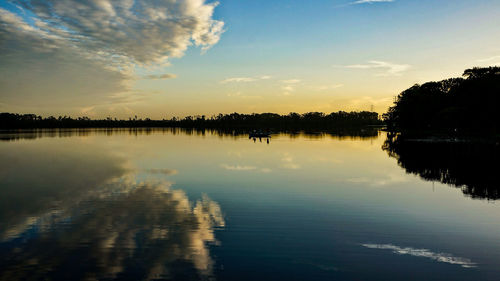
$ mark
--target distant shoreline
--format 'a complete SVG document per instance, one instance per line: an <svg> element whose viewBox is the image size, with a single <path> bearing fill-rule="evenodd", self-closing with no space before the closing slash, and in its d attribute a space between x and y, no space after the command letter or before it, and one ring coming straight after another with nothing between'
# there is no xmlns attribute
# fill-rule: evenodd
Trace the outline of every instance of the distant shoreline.
<svg viewBox="0 0 500 281"><path fill-rule="evenodd" d="M109 117L105 119L91 119L87 117L83 117L73 118L65 116L43 118L34 114L26 114L0 113L0 129L25 129L48 128L151 128L186 128L244 130L279 131L290 130L324 130L358 128L373 126L384 126L377 112L344 112L340 111L328 114L317 112L312 112L303 114L293 113L286 115L281 115L273 113L251 114L240 114L236 113L215 115L208 118L204 115L198 116L189 116L181 119L177 118L158 120L130 118L127 120L120 120Z"/></svg>

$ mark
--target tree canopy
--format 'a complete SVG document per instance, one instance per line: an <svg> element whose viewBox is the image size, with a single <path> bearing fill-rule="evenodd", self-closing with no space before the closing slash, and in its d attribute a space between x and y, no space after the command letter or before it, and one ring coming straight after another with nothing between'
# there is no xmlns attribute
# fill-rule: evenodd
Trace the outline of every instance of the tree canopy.
<svg viewBox="0 0 500 281"><path fill-rule="evenodd" d="M500 115L498 111L500 90L500 67L490 67L486 68L473 68L465 70L462 78L452 78L436 82L429 82L421 85L417 84L399 94L395 99L394 105L382 116L390 131L425 131L429 132L436 131L464 133L479 133L498 134L498 124L500 120Z"/></svg>

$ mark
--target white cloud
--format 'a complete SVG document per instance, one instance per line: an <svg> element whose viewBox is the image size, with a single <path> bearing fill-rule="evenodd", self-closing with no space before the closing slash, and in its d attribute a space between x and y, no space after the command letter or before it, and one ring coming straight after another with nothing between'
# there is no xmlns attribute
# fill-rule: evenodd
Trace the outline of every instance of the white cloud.
<svg viewBox="0 0 500 281"><path fill-rule="evenodd" d="M282 95L286 96L291 95L291 93L295 91L296 87L296 84L300 83L302 81L299 79L289 79L287 80L283 80L279 81L283 84L284 84L281 88L283 91Z"/></svg>
<svg viewBox="0 0 500 281"><path fill-rule="evenodd" d="M99 0L94 1L60 0L30 1L18 0L14 2L32 13L36 26L37 32L69 42L80 48L107 55L124 58L140 64L157 63L162 63L170 57L180 57L191 44L207 49L218 42L223 31L224 22L212 19L214 9L218 3L207 3L203 0L157 1L146 0L140 1L127 0L121 1Z"/></svg>
<svg viewBox="0 0 500 281"><path fill-rule="evenodd" d="M340 88L344 86L343 84L336 84L332 85L326 85L318 86L314 89L316 89L320 91L335 89Z"/></svg>
<svg viewBox="0 0 500 281"><path fill-rule="evenodd" d="M241 92L239 91L235 92L229 93L226 95L229 97L239 97L241 96Z"/></svg>
<svg viewBox="0 0 500 281"><path fill-rule="evenodd" d="M222 84L231 83L250 82L254 82L260 80L267 80L272 78L271 76L267 75L261 75L263 76L249 77L235 77L227 78L219 82Z"/></svg>
<svg viewBox="0 0 500 281"><path fill-rule="evenodd" d="M356 1L350 3L352 4L371 4L375 3L390 2L394 2L394 0L360 0Z"/></svg>
<svg viewBox="0 0 500 281"><path fill-rule="evenodd" d="M301 168L301 166L299 164L295 163L294 159L289 152L285 152L281 160L282 162L282 167L288 169L296 170Z"/></svg>
<svg viewBox="0 0 500 281"><path fill-rule="evenodd" d="M235 165L221 164L221 167L227 170L232 171L256 171L264 173L270 173L272 170L268 168L259 168L255 166L243 165Z"/></svg>
<svg viewBox="0 0 500 281"><path fill-rule="evenodd" d="M19 10L18 14L0 8L0 89L6 108L27 108L69 110L78 113L92 106L94 111L102 111L111 106L127 103L136 103L145 98L144 94L139 95L131 91L135 79L134 70L137 66L150 66L167 65L170 57L181 57L189 46L198 46L204 51L218 42L223 31L224 23L212 18L217 2L207 3L203 0L155 1L149 0L136 1L132 0L117 1L101 0L88 1L68 0L41 0L37 1L13 0L12 4L17 6ZM170 73L156 76L150 75L146 79L159 79L174 78ZM120 111L127 111L123 105Z"/></svg>
<svg viewBox="0 0 500 281"><path fill-rule="evenodd" d="M291 85L284 85L286 86L282 86L281 89L283 90L282 94L283 96L287 96L291 95L294 90L295 92L295 87Z"/></svg>
<svg viewBox="0 0 500 281"><path fill-rule="evenodd" d="M382 61L377 61L374 60L370 61L366 64L357 64L345 66L348 68L357 69L382 69L386 71L382 73L378 73L377 76L399 76L403 73L402 72L406 71L411 68L411 65L405 64L398 64Z"/></svg>
<svg viewBox="0 0 500 281"><path fill-rule="evenodd" d="M477 62L491 66L500 66L500 56L494 56L492 57L486 58L477 60Z"/></svg>
<svg viewBox="0 0 500 281"><path fill-rule="evenodd" d="M221 167L227 170L236 171L246 171L255 170L258 168L254 166L237 165L233 165L221 164Z"/></svg>
<svg viewBox="0 0 500 281"><path fill-rule="evenodd" d="M325 163L329 163L340 164L345 162L343 160L329 157L320 156L316 156L309 159L310 162L318 163L316 162Z"/></svg>
<svg viewBox="0 0 500 281"><path fill-rule="evenodd" d="M220 83L224 84L234 82L238 83L241 82L253 82L258 80L256 78L248 77L234 77L232 78L227 78L221 81Z"/></svg>
<svg viewBox="0 0 500 281"><path fill-rule="evenodd" d="M355 183L360 184L366 184L370 186L385 186L395 184L403 183L409 181L407 180L409 179L404 176L397 174L387 174L389 175L379 178L371 178L363 177L353 178L347 179L347 182Z"/></svg>
<svg viewBox="0 0 500 281"><path fill-rule="evenodd" d="M161 80L166 79L170 79L177 78L177 76L176 74L172 74L167 73L163 74L155 74L147 75L143 76L144 79Z"/></svg>
<svg viewBox="0 0 500 281"><path fill-rule="evenodd" d="M259 99L263 98L262 96L254 95L243 95L241 91L237 91L237 92L228 93L227 96L229 97L233 97L245 99Z"/></svg>
<svg viewBox="0 0 500 281"><path fill-rule="evenodd" d="M290 79L286 80L281 80L282 83L289 84L296 84L301 82L301 80L299 79Z"/></svg>
<svg viewBox="0 0 500 281"><path fill-rule="evenodd" d="M24 272L18 274L20 279L26 279L33 274L40 275L47 266L59 268L64 266L69 257L73 256L84 240L88 245L88 251L78 253L89 262L89 268L93 269L85 273L87 277L95 280L105 278L115 279L131 270L130 265L139 262L144 262L151 265L143 270L147 280L156 279L172 273L178 268L178 261L188 264L201 278L208 278L213 275L214 262L210 254L209 244L217 244L215 229L224 227L225 223L220 206L205 195L198 201L192 202L183 191L171 189L169 183L162 181L158 183L142 182L129 182L125 178L120 181L110 183L97 190L89 190L79 198L72 198L63 204L57 201L55 206L31 217L18 225L2 231L7 242L20 236L32 242L34 235L28 235L35 231L36 236L47 237L37 242L36 250L21 244L19 250L30 259L39 261L41 266L28 273ZM22 260L18 259L3 269L5 274L16 272ZM82 203L90 200L100 208L94 208ZM60 229L61 223L70 219L72 224ZM134 210L119 207L134 204ZM148 250L152 245L155 249L154 256ZM51 255L50 251L59 252L58 256ZM136 251L142 247L146 251ZM93 227L93 231L85 231ZM45 240L54 242L48 244ZM57 235L61 232L66 235ZM98 228L92 226L103 226Z"/></svg>
<svg viewBox="0 0 500 281"><path fill-rule="evenodd" d="M500 61L500 56L494 56L492 57L481 59L476 60L479 62L488 62L497 60Z"/></svg>
<svg viewBox="0 0 500 281"><path fill-rule="evenodd" d="M454 256L450 254L444 253L439 253L433 252L427 249L419 249L408 247L401 247L390 244L360 244L365 247L372 249L376 249L391 250L393 253L403 255L409 255L419 257L423 257L431 259L440 262L451 264L459 265L465 268L471 268L476 267L476 263L473 262L469 259Z"/></svg>

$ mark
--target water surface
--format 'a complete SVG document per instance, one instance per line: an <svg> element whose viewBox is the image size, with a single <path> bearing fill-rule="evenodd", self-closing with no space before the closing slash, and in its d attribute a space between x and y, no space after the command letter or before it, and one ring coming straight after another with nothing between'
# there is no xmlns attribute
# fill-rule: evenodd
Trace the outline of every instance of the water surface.
<svg viewBox="0 0 500 281"><path fill-rule="evenodd" d="M249 140L247 136L205 131L105 129L101 130L56 130L0 134L0 280L343 280L500 280L500 212L493 166L483 165L486 158L496 157L498 150L454 148L424 149L418 147L388 148L384 132L371 131L354 134L277 134L269 141ZM458 150L467 156L454 158Z"/></svg>

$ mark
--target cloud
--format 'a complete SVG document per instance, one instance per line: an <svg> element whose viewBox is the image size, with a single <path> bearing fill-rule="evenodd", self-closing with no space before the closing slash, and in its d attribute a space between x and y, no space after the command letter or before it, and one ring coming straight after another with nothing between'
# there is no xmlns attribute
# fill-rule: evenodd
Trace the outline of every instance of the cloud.
<svg viewBox="0 0 500 281"><path fill-rule="evenodd" d="M41 149L34 147L27 147L20 151L13 151L5 149L0 151L0 158L5 160L0 163L0 177L3 192L10 195L0 197L0 239L6 239L15 237L21 232L27 229L29 224L37 217L42 217L56 206L63 208L100 191L99 187L106 185L133 172L131 165L126 159L119 157L100 147L82 146L77 150L55 144L51 144Z"/></svg>
<svg viewBox="0 0 500 281"><path fill-rule="evenodd" d="M95 108L95 106L87 106L89 107L85 107L81 108L80 112L83 114L92 113L92 112Z"/></svg>
<svg viewBox="0 0 500 281"><path fill-rule="evenodd" d="M301 82L301 80L299 79L290 79L286 80L281 80L282 83L289 84L296 84Z"/></svg>
<svg viewBox="0 0 500 281"><path fill-rule="evenodd" d="M47 215L32 218L32 225L19 235L26 243L17 247L15 256L0 274L1 279L21 280L34 276L42 276L48 267L52 271L62 275L71 273L72 279L76 280L91 279L115 279L133 272L138 279L155 280L168 276L174 279L181 279L191 275L195 279L205 279L212 275L213 263L208 244L217 244L214 229L225 225L220 206L205 195L195 203L191 202L182 190L172 190L169 183L162 182L158 183L116 182L110 188L109 192L96 197L90 196L81 202L55 212L51 210L55 205L48 209ZM88 269L81 275L68 266L66 261L77 256L76 262L85 263ZM26 267L26 261L38 261L27 270L19 272L18 267Z"/></svg>
<svg viewBox="0 0 500 281"><path fill-rule="evenodd" d="M354 5L357 4L371 4L376 3L389 2L393 2L396 0L357 0L359 1L352 2L350 3Z"/></svg>
<svg viewBox="0 0 500 281"><path fill-rule="evenodd" d="M296 87L296 84L300 83L302 81L299 79L289 79L287 80L283 80L279 81L283 84L284 84L281 88L283 91L282 95L286 96L291 95L291 93L295 91Z"/></svg>
<svg viewBox="0 0 500 281"><path fill-rule="evenodd" d="M228 93L227 96L230 97L235 97L245 99L260 99L264 98L262 96L254 95L243 95L241 91L236 91L238 92Z"/></svg>
<svg viewBox="0 0 500 281"><path fill-rule="evenodd" d="M295 163L294 159L289 152L285 152L281 160L282 162L282 167L288 169L296 170L301 168L301 166L299 164Z"/></svg>
<svg viewBox="0 0 500 281"><path fill-rule="evenodd" d="M492 57L481 59L476 60L479 62L486 62L496 60L500 60L500 56L494 56Z"/></svg>
<svg viewBox="0 0 500 281"><path fill-rule="evenodd" d="M321 156L316 156L318 157L313 157L309 159L312 163L313 162L330 163L339 164L343 163L344 161L340 159L333 158Z"/></svg>
<svg viewBox="0 0 500 281"><path fill-rule="evenodd" d="M135 1L129 0L121 1L99 0L93 1L61 0L30 1L18 0L14 2L33 14L32 18L35 22L35 32L73 44L79 48L94 52L134 61L141 64L153 63L162 63L170 57L180 57L191 44L207 49L218 42L223 31L224 22L212 19L214 9L218 3L206 3L202 0L158 1Z"/></svg>
<svg viewBox="0 0 500 281"><path fill-rule="evenodd" d="M384 186L406 182L409 180L404 176L397 174L388 174L387 176L380 178L371 178L363 177L353 178L347 179L347 182L355 183L360 184L366 184L372 186Z"/></svg>
<svg viewBox="0 0 500 281"><path fill-rule="evenodd" d="M202 0L152 1L148 0L138 1L127 0L121 1L97 0L93 1L61 0L41 0L37 1L13 0L11 7L18 7L16 13L0 8L0 86L4 107L11 108L63 109L79 113L81 108L93 106L97 112L124 102L130 104L139 102L131 90L135 79L134 74L135 68L139 66L155 67L168 64L169 58L183 56L189 46L199 46L204 52L218 42L224 30L224 22L212 18L217 2L207 3ZM166 79L174 76L158 75L146 79ZM125 106L119 110L126 111Z"/></svg>
<svg viewBox="0 0 500 281"><path fill-rule="evenodd" d="M471 268L476 267L476 263L473 262L469 259L454 256L450 254L444 253L439 253L433 252L427 249L419 249L408 247L401 247L390 244L360 244L364 247L371 249L376 249L391 250L393 253L403 255L409 255L417 257L423 257L440 262L451 264L459 265L465 268Z"/></svg>
<svg viewBox="0 0 500 281"><path fill-rule="evenodd" d="M154 168L152 169L147 169L146 172L153 174L173 175L179 174L178 173L178 171L174 169L166 169Z"/></svg>
<svg viewBox="0 0 500 281"><path fill-rule="evenodd" d="M254 166L232 165L222 164L221 164L221 168L222 167L227 170L236 171L246 171L255 170L258 168Z"/></svg>
<svg viewBox="0 0 500 281"><path fill-rule="evenodd" d="M495 66L500 65L500 56L493 56L491 57L482 59L478 59L477 62L484 63L491 66Z"/></svg>
<svg viewBox="0 0 500 281"><path fill-rule="evenodd" d="M258 171L264 173L270 173L272 170L268 168L259 168L255 166L239 165L233 165L221 164L221 167L227 170L232 171Z"/></svg>
<svg viewBox="0 0 500 281"><path fill-rule="evenodd" d="M94 105L92 101L98 101L102 103L110 102L109 98L112 94L129 91L130 83L131 74L130 68L124 66L120 69L114 67L104 61L90 58L91 54L78 50L75 46L55 35L46 32L29 25L18 16L0 8L0 88L3 100L7 104L14 104L25 106L45 107L50 106L70 106L86 107Z"/></svg>
<svg viewBox="0 0 500 281"><path fill-rule="evenodd" d="M235 83L246 82L253 82L261 80L267 80L272 78L271 76L267 75L261 75L263 76L249 77L237 77L227 78L219 82L222 84L230 83L235 82Z"/></svg>
<svg viewBox="0 0 500 281"><path fill-rule="evenodd" d="M294 87L290 85L286 86L282 86L282 90L283 90L282 94L283 96L287 96L291 95L294 90L295 92L295 87Z"/></svg>
<svg viewBox="0 0 500 281"><path fill-rule="evenodd" d="M235 77L233 78L227 78L221 81L220 83L224 84L234 82L238 82L236 83L243 82L253 82L258 80L256 78L248 77Z"/></svg>
<svg viewBox="0 0 500 281"><path fill-rule="evenodd" d="M372 60L374 61L370 61L366 64L357 64L345 66L348 68L357 69L385 69L385 72L377 74L377 76L399 76L403 73L401 72L407 71L410 67L411 69L411 65L405 64L397 64L388 62L380 61L376 61Z"/></svg>
<svg viewBox="0 0 500 281"><path fill-rule="evenodd" d="M203 281L212 275L213 261L211 257L209 244L216 244L215 229L225 226L225 222L219 204L206 196L194 202L181 190L173 189L170 182L162 180L149 181L136 176L137 170L125 159L112 153L104 147L83 145L77 150L55 144L43 148L27 147L21 151L0 150L0 158L9 160L9 164L0 163L0 176L3 194L0 198L0 240L4 253L15 251L9 264L2 264L0 280L23 280L46 275L48 267L54 273L63 275L70 274L72 280L91 280L115 279L134 272L134 279L147 280L163 279L167 275L173 279L185 279L189 271ZM76 257L76 264L87 264L87 270L81 271L82 275L65 261ZM151 169L150 172L171 173L176 170L162 169ZM36 261L27 269L26 262ZM21 240L27 243L4 243Z"/></svg>
<svg viewBox="0 0 500 281"><path fill-rule="evenodd" d="M176 74L172 74L167 73L163 74L154 74L143 76L144 79L151 79L155 80L166 79L170 79L177 78L177 76Z"/></svg>
<svg viewBox="0 0 500 281"><path fill-rule="evenodd" d="M343 84L335 84L333 85L327 85L317 86L316 89L320 91L335 89L340 88L344 86Z"/></svg>
<svg viewBox="0 0 500 281"><path fill-rule="evenodd" d="M241 91L236 91L238 92L228 93L227 96L230 97L241 97L242 95Z"/></svg>

